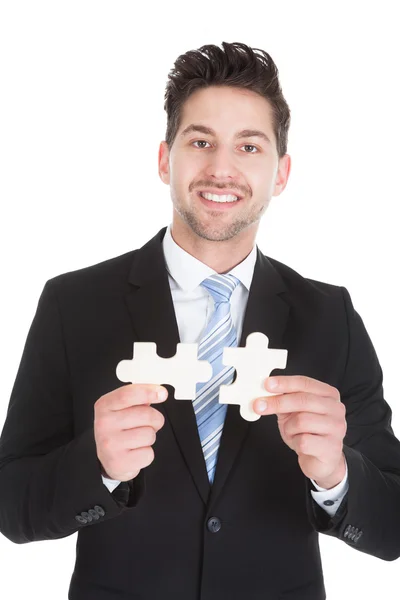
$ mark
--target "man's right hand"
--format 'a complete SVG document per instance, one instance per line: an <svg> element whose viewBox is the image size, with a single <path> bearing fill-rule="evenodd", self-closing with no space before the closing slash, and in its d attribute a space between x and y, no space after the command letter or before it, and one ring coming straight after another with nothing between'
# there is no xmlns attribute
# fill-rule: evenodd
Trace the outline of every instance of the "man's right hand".
<svg viewBox="0 0 400 600"><path fill-rule="evenodd" d="M154 451L152 447L156 439L156 432L163 427L165 420L162 414L149 404L163 402L168 398L168 392L165 387L152 384L128 384L112 391L99 398L94 405L94 434L98 458L102 466L102 474L106 477L120 481L127 481L136 477L141 469L149 465L154 459ZM164 398L158 398L158 392L164 392Z"/></svg>

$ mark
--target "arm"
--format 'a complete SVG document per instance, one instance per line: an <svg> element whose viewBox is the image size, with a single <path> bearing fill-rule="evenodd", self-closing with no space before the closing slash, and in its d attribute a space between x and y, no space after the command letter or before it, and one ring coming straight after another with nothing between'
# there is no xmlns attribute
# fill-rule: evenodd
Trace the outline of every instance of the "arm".
<svg viewBox="0 0 400 600"><path fill-rule="evenodd" d="M54 280L49 280L42 291L36 312L28 334L19 368L12 391L5 422L0 440L0 530L11 542L20 543L66 537L80 529L117 516L126 508L121 502L121 488L116 495L111 494L103 483L96 451L93 426L75 437L72 404L72 394L67 356L63 338L62 323L56 296ZM128 507L135 506L143 491L143 477L141 472L138 477L124 485L125 498L129 497ZM75 517L97 506L101 506L105 514L85 525Z"/></svg>
<svg viewBox="0 0 400 600"><path fill-rule="evenodd" d="M311 481L306 481L307 493L307 507L311 522L317 531L339 538L355 549L385 560L396 560L400 555L400 442L394 435L391 425L392 410L383 397L383 374L373 346L361 318L354 309L348 291L342 287L348 325L348 354L346 368L339 389L342 401L346 406L347 433L344 439L343 450L347 462L349 490L335 514L332 518L312 500L310 493L312 486Z"/></svg>

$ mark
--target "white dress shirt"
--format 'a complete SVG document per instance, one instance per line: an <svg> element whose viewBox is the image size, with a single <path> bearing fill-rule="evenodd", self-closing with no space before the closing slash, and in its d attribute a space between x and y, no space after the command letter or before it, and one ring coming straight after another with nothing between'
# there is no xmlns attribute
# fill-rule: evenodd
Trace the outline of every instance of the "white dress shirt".
<svg viewBox="0 0 400 600"><path fill-rule="evenodd" d="M200 285L204 279L216 273L214 270L194 257L178 246L172 237L170 224L163 239L163 248L174 307L181 343L198 343L214 311L214 301L212 297L204 287ZM256 260L257 248L256 244L246 258L229 272L241 281L232 293L230 302L232 319L237 333L237 340L241 339L243 320ZM313 498L329 515L333 516L348 489L348 471L346 462L346 473L344 479L335 487L327 490L319 486L311 479L318 491L310 490ZM121 482L102 476L103 482L111 493ZM323 504L328 500L328 505Z"/></svg>

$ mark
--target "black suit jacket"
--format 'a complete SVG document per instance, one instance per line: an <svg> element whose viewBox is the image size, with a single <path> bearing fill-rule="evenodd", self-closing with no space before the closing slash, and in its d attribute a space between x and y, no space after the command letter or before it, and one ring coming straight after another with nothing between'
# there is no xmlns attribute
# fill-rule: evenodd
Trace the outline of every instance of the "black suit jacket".
<svg viewBox="0 0 400 600"><path fill-rule="evenodd" d="M325 595L317 532L334 536L355 549L391 561L400 556L400 445L391 428L391 409L383 398L382 371L370 339L346 288L307 279L281 263L262 254L259 248L239 345L244 346L248 334L257 330L269 336L270 347L288 349L287 369L271 372L286 375L303 374L337 387L347 408L348 430L343 445L348 465L349 490L333 519L311 498L312 484L299 467L296 454L282 441L274 415L249 423L239 416L239 407L229 405L220 448L214 483L210 489L191 401L174 400L172 386L166 403L154 406L166 416L154 446L155 460L132 481L120 484L112 494L103 483L94 438L94 402L104 394L122 385L115 375L118 361L132 357L133 341L155 341L160 357L173 356L180 341L162 248L165 227L142 248L104 262L50 279L45 285L25 345L0 441L0 531L14 543L62 538L78 532L76 561L68 596L72 600L323 600Z"/></svg>

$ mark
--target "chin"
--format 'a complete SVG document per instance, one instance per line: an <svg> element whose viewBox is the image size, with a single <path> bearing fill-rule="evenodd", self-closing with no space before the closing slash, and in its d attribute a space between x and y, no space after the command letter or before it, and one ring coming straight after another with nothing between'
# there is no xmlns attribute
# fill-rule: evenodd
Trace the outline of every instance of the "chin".
<svg viewBox="0 0 400 600"><path fill-rule="evenodd" d="M219 242L227 241L237 236L245 227L245 226L234 223L230 225L226 225L221 227L209 226L204 225L197 222L195 223L192 222L188 224L193 232L199 237L208 241L212 241Z"/></svg>

